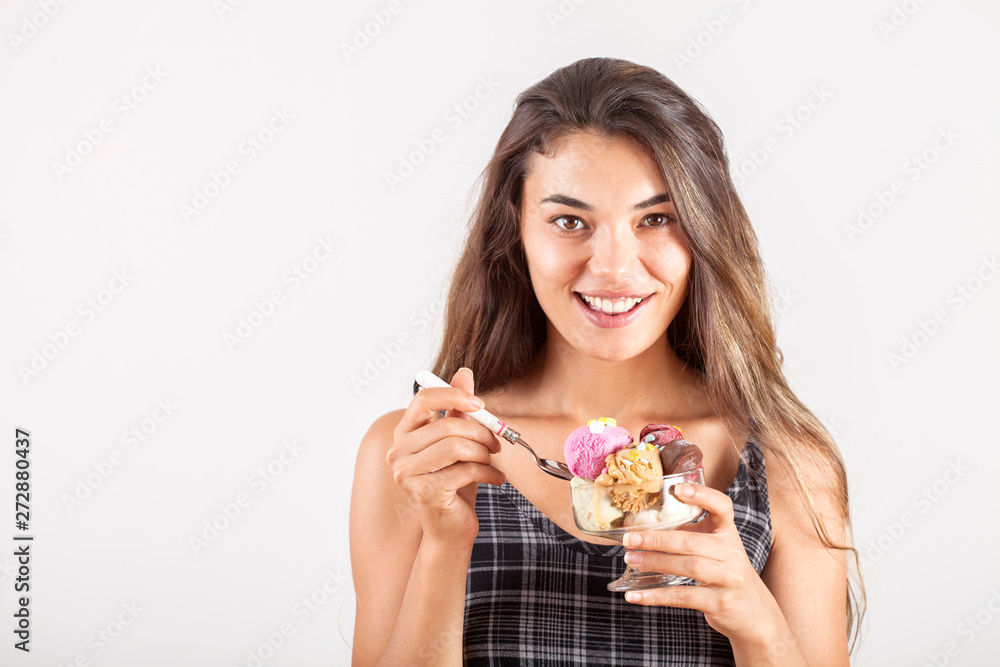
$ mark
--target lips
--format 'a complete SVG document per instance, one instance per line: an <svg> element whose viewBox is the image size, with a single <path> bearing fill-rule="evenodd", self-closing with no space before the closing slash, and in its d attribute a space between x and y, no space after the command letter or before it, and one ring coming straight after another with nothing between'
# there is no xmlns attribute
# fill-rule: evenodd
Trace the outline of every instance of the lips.
<svg viewBox="0 0 1000 667"><path fill-rule="evenodd" d="M593 323L602 328L617 328L625 326L635 320L644 308L652 295L640 296L636 295L588 294L576 292L577 301L586 317Z"/></svg>
<svg viewBox="0 0 1000 667"><path fill-rule="evenodd" d="M594 296L578 293L581 299L593 309L609 314L617 314L629 311L642 301L642 297L623 297L613 298Z"/></svg>

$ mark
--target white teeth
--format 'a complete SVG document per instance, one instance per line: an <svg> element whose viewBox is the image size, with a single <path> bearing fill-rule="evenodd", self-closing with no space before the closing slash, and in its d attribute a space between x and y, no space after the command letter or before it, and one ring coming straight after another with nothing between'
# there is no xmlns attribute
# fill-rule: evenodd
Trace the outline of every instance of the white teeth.
<svg viewBox="0 0 1000 667"><path fill-rule="evenodd" d="M612 299L597 297L593 297L581 294L584 301L593 309L609 314L623 313L631 310L642 301L642 298L631 297L627 298Z"/></svg>

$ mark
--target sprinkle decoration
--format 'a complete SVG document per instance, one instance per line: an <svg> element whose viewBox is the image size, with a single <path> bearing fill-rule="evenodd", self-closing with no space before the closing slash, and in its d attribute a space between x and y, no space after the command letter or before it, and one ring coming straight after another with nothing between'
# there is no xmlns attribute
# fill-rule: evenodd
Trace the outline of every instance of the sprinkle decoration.
<svg viewBox="0 0 1000 667"><path fill-rule="evenodd" d="M608 426L614 427L618 425L614 418L602 418L590 420L587 424L591 433L594 434L598 434L603 433Z"/></svg>

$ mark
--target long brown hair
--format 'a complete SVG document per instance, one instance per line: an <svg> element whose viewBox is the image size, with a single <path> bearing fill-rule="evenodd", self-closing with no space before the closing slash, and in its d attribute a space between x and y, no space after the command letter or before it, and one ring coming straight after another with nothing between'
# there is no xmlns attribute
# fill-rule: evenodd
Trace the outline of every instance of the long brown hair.
<svg viewBox="0 0 1000 667"><path fill-rule="evenodd" d="M688 297L667 330L667 339L679 357L702 375L713 407L736 429L749 425L751 436L787 463L800 490L816 531L827 548L848 550L853 556L851 584L846 592L852 648L856 646L865 598L856 551L852 543L845 467L832 436L794 394L783 375L781 353L777 347L765 275L755 233L731 179L721 131L699 104L658 71L623 60L591 57L559 69L518 95L515 111L481 177L481 189L465 248L455 271L446 307L443 342L433 370L441 377L449 377L462 366L475 369L477 393L500 387L525 374L546 339L546 318L534 295L521 242L520 221L522 187L532 153L548 154L569 133L584 131L627 138L649 153L657 163L678 213L679 225L692 255ZM834 544L819 518L802 470L824 462L834 471L829 486L846 518L847 544Z"/></svg>

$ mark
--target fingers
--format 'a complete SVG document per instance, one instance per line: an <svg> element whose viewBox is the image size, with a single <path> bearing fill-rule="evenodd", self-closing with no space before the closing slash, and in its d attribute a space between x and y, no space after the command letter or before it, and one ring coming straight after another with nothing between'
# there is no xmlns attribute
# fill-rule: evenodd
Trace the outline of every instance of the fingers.
<svg viewBox="0 0 1000 667"><path fill-rule="evenodd" d="M466 462L491 467L491 455L499 450L499 443L490 431L478 423L467 420L445 417L397 439L387 453L386 461L392 471L394 480L401 488L405 488L408 480Z"/></svg>
<svg viewBox="0 0 1000 667"><path fill-rule="evenodd" d="M474 377L471 369L463 367L456 372L449 383L452 387L459 388L471 394L475 394L474 387Z"/></svg>
<svg viewBox="0 0 1000 667"><path fill-rule="evenodd" d="M397 485L420 503L438 504L452 492L468 484L483 482L501 485L506 479L504 474L491 465L491 455L499 451L500 443L487 428L471 420L452 417L446 417L425 425L415 431L403 434L396 439L385 457Z"/></svg>
<svg viewBox="0 0 1000 667"><path fill-rule="evenodd" d="M462 367L453 376L450 383L453 387L464 391L471 395L474 395L474 382L473 373L470 369ZM446 412L446 416L456 417L461 416L462 409L451 409Z"/></svg>
<svg viewBox="0 0 1000 667"><path fill-rule="evenodd" d="M691 578L698 582L697 586L678 585L625 593L627 602L645 606L667 606L700 610L710 619L723 612L736 596L744 596L748 584L756 577L735 527L732 500L727 494L703 485L686 483L671 487L670 492L680 501L704 508L709 514L699 523L689 524L676 530L633 532L624 535L623 543L629 550L624 557L627 563L646 572L655 572Z"/></svg>
<svg viewBox="0 0 1000 667"><path fill-rule="evenodd" d="M493 453L497 453L500 449L500 443L494 435L485 427L471 420L452 417L446 417L434 421L412 432L398 435L390 452L390 456L412 455L446 438L460 438L472 441L480 445Z"/></svg>
<svg viewBox="0 0 1000 667"><path fill-rule="evenodd" d="M717 517L724 524L734 523L734 514L732 500L727 494L709 487L699 484L684 483L672 485L670 491L673 495L683 502L700 507L708 511L711 516L706 518L703 522L713 517Z"/></svg>
<svg viewBox="0 0 1000 667"><path fill-rule="evenodd" d="M500 486L507 480L505 474L491 465L471 462L462 462L450 466L430 475L439 477L442 487L448 490L458 490L468 485L478 483L487 483Z"/></svg>
<svg viewBox="0 0 1000 667"><path fill-rule="evenodd" d="M625 562L638 569L645 572L654 572L692 578L703 585L716 586L725 586L731 583L731 579L729 570L724 562L696 555L683 555L663 553L651 551L630 551L625 554Z"/></svg>
<svg viewBox="0 0 1000 667"><path fill-rule="evenodd" d="M386 460L392 471L395 482L420 504L438 505L453 502L457 490L480 483L503 484L506 478L503 473L491 465L491 455L500 451L500 443L490 430L462 414L484 408L483 401L473 395L474 383L472 372L464 368L453 374L451 387L428 387L417 392L394 431L394 441L386 455ZM446 417L434 418L440 411L446 411Z"/></svg>
<svg viewBox="0 0 1000 667"><path fill-rule="evenodd" d="M479 463L491 465L491 450L479 442L460 437L446 437L435 442L429 446L413 453L399 462L395 469L398 473L420 474L437 471L456 463L465 462Z"/></svg>
<svg viewBox="0 0 1000 667"><path fill-rule="evenodd" d="M626 601L643 606L667 606L703 610L711 605L715 596L714 591L700 586L676 585L637 591L630 591L625 594Z"/></svg>
<svg viewBox="0 0 1000 667"><path fill-rule="evenodd" d="M471 484L486 483L501 486L506 480L505 475L493 466L470 462L460 462L434 472L405 477L400 480L402 489L407 492L418 505L443 509L448 509L445 505L453 501L457 491Z"/></svg>
<svg viewBox="0 0 1000 667"><path fill-rule="evenodd" d="M461 412L473 412L484 407L483 401L464 389L452 387L448 388L433 387L421 389L413 398L396 428L396 435L412 431L430 422L433 415L440 410L452 410L451 416L455 416Z"/></svg>
<svg viewBox="0 0 1000 667"><path fill-rule="evenodd" d="M647 557L648 552L657 552L661 554L676 554L688 556L700 556L717 561L724 561L728 556L728 550L724 543L719 540L713 535L694 532L677 530L661 531L653 531L629 532L623 537L623 544L629 549L640 549L644 552L643 557Z"/></svg>

